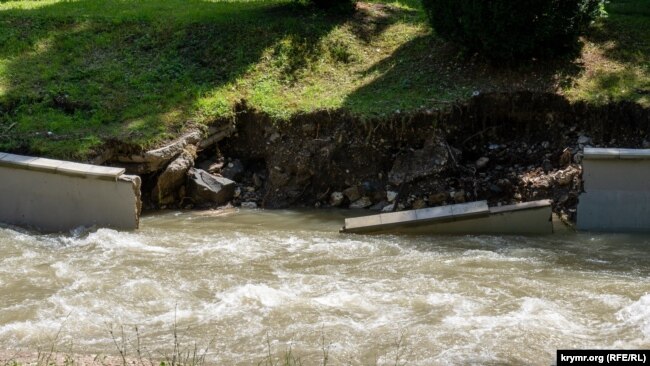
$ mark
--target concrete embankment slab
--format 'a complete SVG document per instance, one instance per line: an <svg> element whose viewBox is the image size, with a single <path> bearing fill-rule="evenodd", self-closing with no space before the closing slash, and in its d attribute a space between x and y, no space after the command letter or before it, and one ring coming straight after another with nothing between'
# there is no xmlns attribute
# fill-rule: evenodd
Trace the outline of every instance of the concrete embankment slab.
<svg viewBox="0 0 650 366"><path fill-rule="evenodd" d="M418 234L538 234L549 234L553 232L551 205L550 200L545 200L499 207L489 208L486 201L473 202L469 203L406 211L346 219L344 228L340 232L351 233L395 233Z"/></svg>
<svg viewBox="0 0 650 366"><path fill-rule="evenodd" d="M123 229L135 229L139 226L140 202L140 177L123 175L125 169L90 165L56 160L0 153L0 222L14 225L31 227L48 232L69 230L81 226L95 226Z"/></svg>
<svg viewBox="0 0 650 366"><path fill-rule="evenodd" d="M584 148L583 171L584 193L579 196L577 227L581 230L613 232L650 232L650 149L618 149Z"/></svg>

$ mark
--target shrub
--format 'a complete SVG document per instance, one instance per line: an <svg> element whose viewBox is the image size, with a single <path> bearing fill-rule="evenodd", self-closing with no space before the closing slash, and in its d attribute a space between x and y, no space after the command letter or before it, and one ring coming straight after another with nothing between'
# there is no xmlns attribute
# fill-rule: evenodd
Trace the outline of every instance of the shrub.
<svg viewBox="0 0 650 366"><path fill-rule="evenodd" d="M534 56L555 56L571 50L577 43L578 37L598 14L602 0L421 0L433 28L442 38L456 43L469 50L479 52L494 60L508 60Z"/></svg>

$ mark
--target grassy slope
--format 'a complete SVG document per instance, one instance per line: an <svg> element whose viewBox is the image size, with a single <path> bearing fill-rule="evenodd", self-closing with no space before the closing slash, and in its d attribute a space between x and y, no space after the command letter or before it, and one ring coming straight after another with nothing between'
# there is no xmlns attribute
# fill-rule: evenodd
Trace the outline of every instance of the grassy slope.
<svg viewBox="0 0 650 366"><path fill-rule="evenodd" d="M240 100L279 119L311 110L343 108L364 117L438 106L441 102L468 98L474 91L515 90L558 91L575 100L599 102L626 99L650 106L650 6L646 0L614 0L608 5L609 17L599 21L586 38L582 55L575 60L532 61L516 68L490 65L477 56L468 57L432 35L417 0L363 2L352 16L332 16L298 5L289 0L218 1L196 0L44 0L36 1L0 1L0 150L24 148L45 155L81 159L106 139L119 139L149 147L173 136L189 126L232 115L232 106Z"/></svg>

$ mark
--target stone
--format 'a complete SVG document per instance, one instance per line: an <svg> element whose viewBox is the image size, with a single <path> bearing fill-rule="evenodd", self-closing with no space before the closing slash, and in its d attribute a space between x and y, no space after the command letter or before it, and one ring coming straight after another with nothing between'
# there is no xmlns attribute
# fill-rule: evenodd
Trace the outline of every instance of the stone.
<svg viewBox="0 0 650 366"><path fill-rule="evenodd" d="M544 159L542 163L542 169L543 169L545 173L547 173L553 169L553 167L549 159Z"/></svg>
<svg viewBox="0 0 650 366"><path fill-rule="evenodd" d="M361 199L361 194L358 188L359 187L354 186L348 188L343 191L343 193L349 200L351 202L357 201L360 197Z"/></svg>
<svg viewBox="0 0 650 366"><path fill-rule="evenodd" d="M239 159L234 159L223 167L221 174L225 178L236 181L240 179L244 171L244 167Z"/></svg>
<svg viewBox="0 0 650 366"><path fill-rule="evenodd" d="M376 211L380 211L389 204L387 203L389 202L384 201L382 201L378 203L371 206L370 205L370 210Z"/></svg>
<svg viewBox="0 0 650 366"><path fill-rule="evenodd" d="M279 133L275 132L274 133L270 135L269 140L270 143L273 143L281 137Z"/></svg>
<svg viewBox="0 0 650 366"><path fill-rule="evenodd" d="M457 203L463 203L466 201L465 192L464 190L460 190L460 191L455 192L454 197L454 201Z"/></svg>
<svg viewBox="0 0 650 366"><path fill-rule="evenodd" d="M393 212L395 207L395 204L393 203L383 207L381 211L384 212Z"/></svg>
<svg viewBox="0 0 650 366"><path fill-rule="evenodd" d="M428 197L428 201L430 205L438 205L443 203L447 200L448 194L445 192L437 192L439 193L432 194Z"/></svg>
<svg viewBox="0 0 650 366"><path fill-rule="evenodd" d="M489 188L492 193L499 194L503 193L503 189L501 189L498 185L492 184L489 187Z"/></svg>
<svg viewBox="0 0 650 366"><path fill-rule="evenodd" d="M195 150L190 148L185 150L165 168L158 178L152 192L152 200L159 205L167 205L175 202L177 198L176 196L179 189L185 182L188 170L194 166Z"/></svg>
<svg viewBox="0 0 650 366"><path fill-rule="evenodd" d="M541 147L544 149L548 149L550 145L551 144L547 141L544 141L541 143Z"/></svg>
<svg viewBox="0 0 650 366"><path fill-rule="evenodd" d="M221 205L227 203L235 197L236 183L233 181L223 177L215 176L203 170L191 168L188 173L189 180L188 183L188 192L195 204L210 203Z"/></svg>
<svg viewBox="0 0 650 366"><path fill-rule="evenodd" d="M254 202L248 201L250 202L242 202L241 204L241 208L248 209L255 209L257 208L257 204Z"/></svg>
<svg viewBox="0 0 650 366"><path fill-rule="evenodd" d="M482 157L478 159L475 164L477 169L482 169L486 167L490 160L488 157Z"/></svg>
<svg viewBox="0 0 650 366"><path fill-rule="evenodd" d="M341 192L333 192L330 196L330 201L329 201L331 206L337 207L341 205L345 197L343 193Z"/></svg>
<svg viewBox="0 0 650 366"><path fill-rule="evenodd" d="M590 143L591 142L591 138L585 135L580 135L578 138L577 143L581 145L585 145Z"/></svg>
<svg viewBox="0 0 650 366"><path fill-rule="evenodd" d="M349 207L353 209L357 209L366 208L372 205L372 200L371 202L370 198L364 196L357 200L352 203Z"/></svg>
<svg viewBox="0 0 650 366"><path fill-rule="evenodd" d="M405 183L409 183L417 179L426 177L437 174L446 169L450 157L446 142L439 135L427 141L422 149L411 151L410 150L397 156L391 169L388 174L388 179L390 183L396 186Z"/></svg>
<svg viewBox="0 0 650 366"><path fill-rule="evenodd" d="M426 208L427 206L427 205L424 199L417 199L413 202L412 207L413 209L417 209Z"/></svg>
<svg viewBox="0 0 650 366"><path fill-rule="evenodd" d="M253 174L253 182L255 186L255 187L260 188L263 186L263 181L261 177L257 174Z"/></svg>
<svg viewBox="0 0 650 366"><path fill-rule="evenodd" d="M388 191L387 190L386 195L388 202L392 202L397 198L398 192L392 191Z"/></svg>
<svg viewBox="0 0 650 366"><path fill-rule="evenodd" d="M562 153L559 161L560 167L564 167L571 163L572 157L572 153L570 148L565 148Z"/></svg>

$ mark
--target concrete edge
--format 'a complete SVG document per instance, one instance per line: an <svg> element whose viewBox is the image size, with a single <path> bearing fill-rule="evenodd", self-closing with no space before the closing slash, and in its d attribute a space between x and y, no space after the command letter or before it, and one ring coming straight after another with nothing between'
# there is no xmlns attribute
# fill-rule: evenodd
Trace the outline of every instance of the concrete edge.
<svg viewBox="0 0 650 366"><path fill-rule="evenodd" d="M616 159L645 160L650 159L650 149L636 149L614 148L584 148L584 159L603 160Z"/></svg>
<svg viewBox="0 0 650 366"><path fill-rule="evenodd" d="M467 203L396 212L379 214L345 219L344 227L340 229L340 233L351 233L370 232L377 229L384 229L399 226L404 226L419 225L428 223L457 221L467 218L482 216L488 216L490 211L486 201L476 201Z"/></svg>
<svg viewBox="0 0 650 366"><path fill-rule="evenodd" d="M6 153L0 153L0 166L12 168L30 170L76 177L101 179L106 180L116 180L125 173L125 168L120 168L108 167L57 160L25 156Z"/></svg>
<svg viewBox="0 0 650 366"><path fill-rule="evenodd" d="M520 203L518 203L513 205L509 205L497 207L491 207L489 210L491 214L496 214L524 210L541 208L548 207L552 206L552 200L542 200Z"/></svg>

